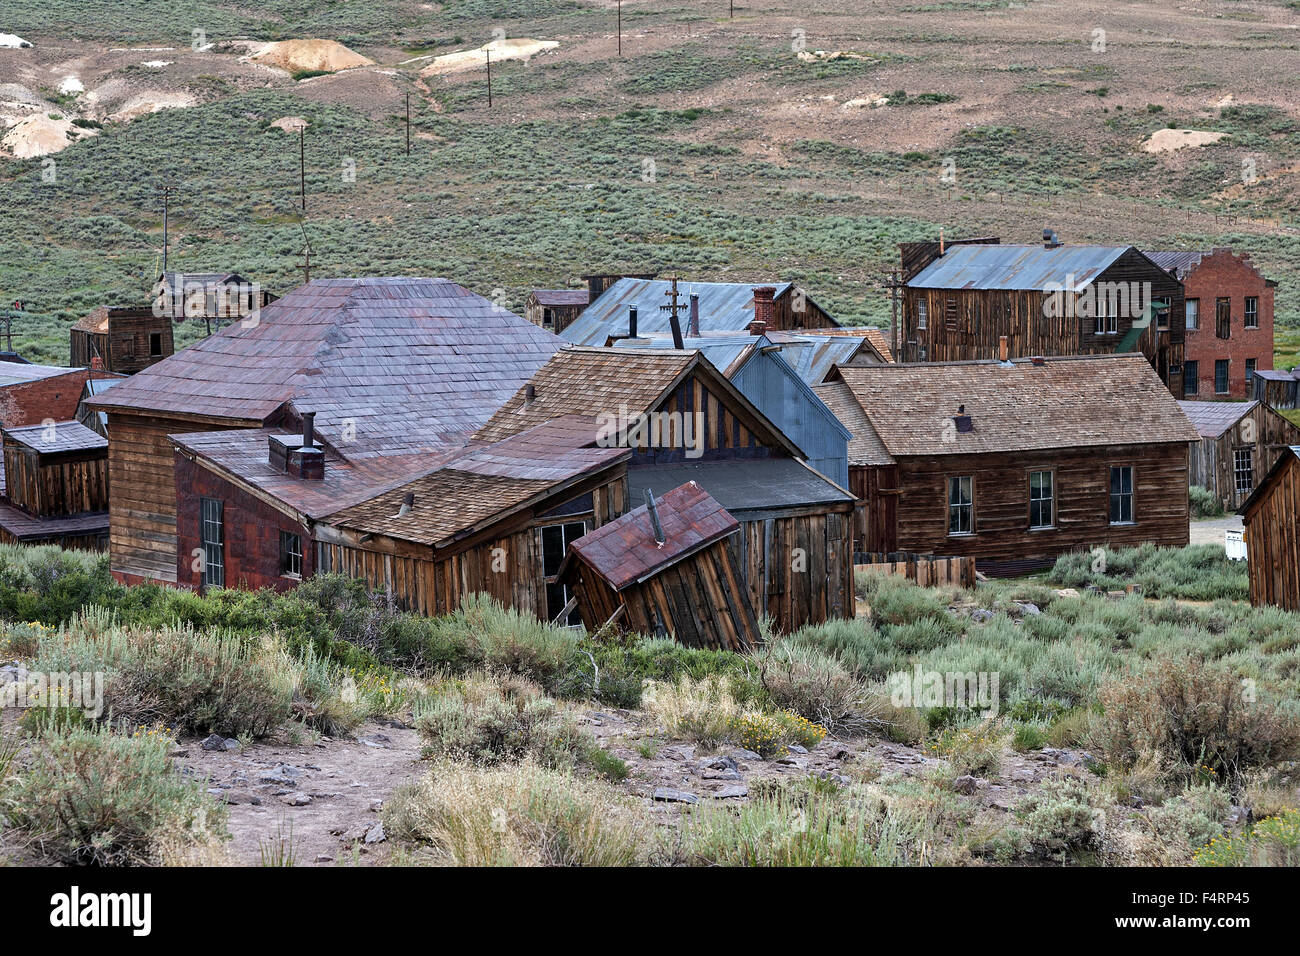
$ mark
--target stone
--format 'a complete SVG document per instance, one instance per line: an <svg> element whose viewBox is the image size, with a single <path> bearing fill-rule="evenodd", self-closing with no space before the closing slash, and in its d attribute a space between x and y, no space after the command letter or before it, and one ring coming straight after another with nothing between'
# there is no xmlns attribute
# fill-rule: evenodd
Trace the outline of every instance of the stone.
<svg viewBox="0 0 1300 956"><path fill-rule="evenodd" d="M240 742L234 738L226 738L224 742L224 749L227 751L236 751L240 749Z"/></svg>
<svg viewBox="0 0 1300 956"><path fill-rule="evenodd" d="M971 613L971 620L976 623L986 623L992 620L994 616L993 612L986 609L978 609Z"/></svg>
<svg viewBox="0 0 1300 956"><path fill-rule="evenodd" d="M220 735L214 733L203 740L201 746L204 751L226 751L226 739Z"/></svg>
<svg viewBox="0 0 1300 956"><path fill-rule="evenodd" d="M1042 612L1037 605L1029 602L1017 602L1017 606L1021 611L1023 613L1032 616L1040 615Z"/></svg>
<svg viewBox="0 0 1300 956"><path fill-rule="evenodd" d="M661 755L672 760L681 762L688 761L694 757L694 747L686 744L663 747Z"/></svg>
<svg viewBox="0 0 1300 956"><path fill-rule="evenodd" d="M716 799L722 799L743 798L748 796L748 788L744 785L732 785L723 787L713 793L712 796Z"/></svg>
<svg viewBox="0 0 1300 956"><path fill-rule="evenodd" d="M368 845L376 844L386 841L386 836L382 822L377 823L366 832L364 839L364 843Z"/></svg>
<svg viewBox="0 0 1300 956"><path fill-rule="evenodd" d="M266 784L276 784L289 787L296 787L298 779L302 776L302 771L297 768L284 764L277 764L272 770L263 772L259 777L259 782Z"/></svg>
<svg viewBox="0 0 1300 956"><path fill-rule="evenodd" d="M721 771L734 771L738 768L738 764L732 757L724 755L720 755L704 760L701 765L703 768Z"/></svg>
<svg viewBox="0 0 1300 956"><path fill-rule="evenodd" d="M804 762L797 757L790 755L779 757L775 762L779 765L790 766L799 769L803 769Z"/></svg>
<svg viewBox="0 0 1300 956"><path fill-rule="evenodd" d="M370 812L378 813L383 809L384 801L380 799L375 799L370 801L368 808Z"/></svg>
<svg viewBox="0 0 1300 956"><path fill-rule="evenodd" d="M797 744L788 744L787 749L790 753L799 754L807 754L808 750L802 746Z"/></svg>
<svg viewBox="0 0 1300 956"><path fill-rule="evenodd" d="M219 801L227 805L239 805L243 804L255 806L259 806L263 803L261 797L255 794L231 789L221 790L214 789L208 792L215 794Z"/></svg>
<svg viewBox="0 0 1300 956"><path fill-rule="evenodd" d="M314 863L328 863L333 862L334 858L328 854L319 854L314 859Z"/></svg>
<svg viewBox="0 0 1300 956"><path fill-rule="evenodd" d="M358 742L365 746L374 748L387 749L391 749L391 739L388 735L380 733L376 733L358 738Z"/></svg>
<svg viewBox="0 0 1300 956"><path fill-rule="evenodd" d="M313 801L311 796L303 793L291 794L281 799L282 803L288 806L299 807L310 805Z"/></svg>
<svg viewBox="0 0 1300 956"><path fill-rule="evenodd" d="M956 778L953 782L953 787L954 791L960 794L969 795L974 794L978 787L978 780L974 776L968 775L963 775Z"/></svg>
<svg viewBox="0 0 1300 956"><path fill-rule="evenodd" d="M1071 598L1076 599L1080 598L1080 594L1075 588L1063 588L1054 591L1054 596L1058 598Z"/></svg>
<svg viewBox="0 0 1300 956"><path fill-rule="evenodd" d="M762 756L755 752L742 748L738 748L736 752L740 758L748 760L759 761L763 760Z"/></svg>
<svg viewBox="0 0 1300 956"><path fill-rule="evenodd" d="M742 780L741 774L735 770L705 770L700 773L701 778L705 780Z"/></svg>
<svg viewBox="0 0 1300 956"><path fill-rule="evenodd" d="M653 800L661 802L671 802L691 804L698 803L699 798L695 795L687 792L667 787L657 787L653 792Z"/></svg>

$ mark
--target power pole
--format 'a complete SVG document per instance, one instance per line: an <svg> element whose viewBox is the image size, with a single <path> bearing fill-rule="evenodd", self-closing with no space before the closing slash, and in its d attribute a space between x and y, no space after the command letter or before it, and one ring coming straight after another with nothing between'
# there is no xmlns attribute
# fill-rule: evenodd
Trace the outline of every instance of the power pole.
<svg viewBox="0 0 1300 956"><path fill-rule="evenodd" d="M492 107L492 94L491 73L490 48L485 47L487 75L487 82L488 104L490 110Z"/></svg>
<svg viewBox="0 0 1300 956"><path fill-rule="evenodd" d="M405 95L406 123L406 155L409 156L411 149L411 129L410 106L410 94L408 91Z"/></svg>
<svg viewBox="0 0 1300 956"><path fill-rule="evenodd" d="M170 185L163 185L162 190L164 205L164 215L163 262L163 274L165 275L168 271L169 235L169 211L170 199L176 188Z"/></svg>
<svg viewBox="0 0 1300 956"><path fill-rule="evenodd" d="M622 54L621 17L621 0L618 0L617 5L617 18L618 55L620 58Z"/></svg>
<svg viewBox="0 0 1300 956"><path fill-rule="evenodd" d="M300 136L300 185L301 207L302 211L306 212L305 183L305 124L299 126Z"/></svg>

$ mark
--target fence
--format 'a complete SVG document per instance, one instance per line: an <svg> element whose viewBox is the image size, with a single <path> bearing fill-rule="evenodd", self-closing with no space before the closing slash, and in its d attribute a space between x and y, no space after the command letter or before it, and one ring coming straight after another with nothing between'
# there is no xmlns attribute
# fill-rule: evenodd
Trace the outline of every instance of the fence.
<svg viewBox="0 0 1300 956"><path fill-rule="evenodd" d="M946 556L908 552L857 552L854 556L855 570L889 573L904 576L921 586L939 586L948 585L972 588L976 585L976 562L974 557Z"/></svg>

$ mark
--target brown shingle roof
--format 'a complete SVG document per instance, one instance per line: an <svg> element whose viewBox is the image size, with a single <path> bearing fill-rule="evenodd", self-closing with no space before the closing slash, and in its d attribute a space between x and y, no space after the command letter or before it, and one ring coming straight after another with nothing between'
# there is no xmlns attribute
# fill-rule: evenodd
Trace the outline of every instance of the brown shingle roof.
<svg viewBox="0 0 1300 956"><path fill-rule="evenodd" d="M109 307L100 306L72 325L71 328L77 330L98 333L108 332Z"/></svg>
<svg viewBox="0 0 1300 956"><path fill-rule="evenodd" d="M646 506L639 507L574 541L569 548L616 590L620 590L673 564L736 531L740 523L696 483L690 481L655 499L665 540L662 546L657 543Z"/></svg>
<svg viewBox="0 0 1300 956"><path fill-rule="evenodd" d="M556 337L449 280L424 278L317 279L261 310L257 322L237 322L142 372L88 403L101 408L166 412L265 421L287 401L300 411L316 411L316 428L325 440L339 447L350 423L355 430L348 457L435 448L465 439L563 343Z"/></svg>
<svg viewBox="0 0 1300 956"><path fill-rule="evenodd" d="M893 456L965 454L1065 447L1198 441L1197 432L1148 362L1140 353L1123 355L1052 358L1039 367L1026 358L1005 366L995 361L873 366L838 369L838 374L848 384L888 452ZM974 422L972 432L956 432L952 421L962 404Z"/></svg>
<svg viewBox="0 0 1300 956"><path fill-rule="evenodd" d="M545 306L586 306L589 302L590 294L588 289L537 289L531 293L539 304Z"/></svg>
<svg viewBox="0 0 1300 956"><path fill-rule="evenodd" d="M842 380L837 380L813 388L814 391L851 433L848 449L849 466L868 466L893 464L894 460L885 448L880 438L847 384Z"/></svg>

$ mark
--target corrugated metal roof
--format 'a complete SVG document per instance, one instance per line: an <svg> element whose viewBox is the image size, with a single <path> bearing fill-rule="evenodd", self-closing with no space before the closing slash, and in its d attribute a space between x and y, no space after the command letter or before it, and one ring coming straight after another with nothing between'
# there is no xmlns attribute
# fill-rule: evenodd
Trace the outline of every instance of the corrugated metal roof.
<svg viewBox="0 0 1300 956"><path fill-rule="evenodd" d="M685 350L698 350L718 370L729 377L752 352L758 343L769 344L763 336L745 335L715 335L683 338ZM632 339L620 339L613 343L613 347L623 349L651 348L664 349L674 349L672 337L655 336Z"/></svg>
<svg viewBox="0 0 1300 956"><path fill-rule="evenodd" d="M807 384L813 386L821 384L834 365L848 363L863 349L867 347L868 340L862 336L821 336L812 334L782 335L778 333L776 340L782 346L781 355Z"/></svg>
<svg viewBox="0 0 1300 956"><path fill-rule="evenodd" d="M25 363L9 362L0 362L0 386L31 382L84 370L78 368L49 366Z"/></svg>
<svg viewBox="0 0 1300 956"><path fill-rule="evenodd" d="M628 331L628 308L634 305L638 310L638 335L670 334L669 314L659 307L670 304L669 292L672 284L669 280L624 278L614 283L562 331L561 337L574 344L604 346L611 335L626 335ZM685 306L678 314L684 335L688 331L690 293L699 294L700 331L705 332L744 332L753 318L753 288L771 284L776 290L775 297L779 298L791 287L791 283L751 283L689 282L678 280L679 301Z"/></svg>
<svg viewBox="0 0 1300 956"><path fill-rule="evenodd" d="M1232 427L1259 404L1259 401L1234 402L1191 401L1179 401L1179 405L1202 437L1216 438Z"/></svg>
<svg viewBox="0 0 1300 956"><path fill-rule="evenodd" d="M1204 251L1188 250L1142 250L1145 255L1163 269L1167 271L1173 271L1180 281L1184 279L1208 253Z"/></svg>
<svg viewBox="0 0 1300 956"><path fill-rule="evenodd" d="M1288 382L1293 381L1300 377L1300 368L1293 371L1289 371L1277 369L1257 369L1252 374L1256 377L1264 380Z"/></svg>
<svg viewBox="0 0 1300 956"><path fill-rule="evenodd" d="M1126 246L1093 246L1063 245L1051 248L1040 245L969 244L953 246L906 284L913 288L1031 290L1042 290L1049 282L1065 286L1068 278L1075 289L1084 288L1131 248Z"/></svg>

